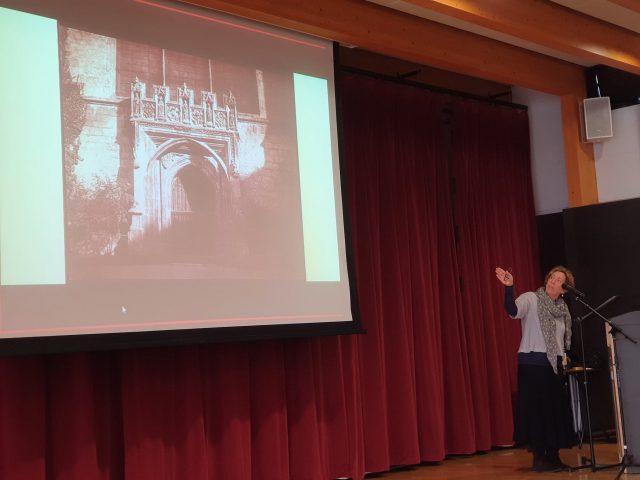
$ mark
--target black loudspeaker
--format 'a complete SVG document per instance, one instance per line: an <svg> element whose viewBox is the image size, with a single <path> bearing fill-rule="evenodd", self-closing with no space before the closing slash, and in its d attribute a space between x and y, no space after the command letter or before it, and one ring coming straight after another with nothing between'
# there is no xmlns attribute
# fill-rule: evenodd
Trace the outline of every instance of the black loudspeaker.
<svg viewBox="0 0 640 480"><path fill-rule="evenodd" d="M588 142L597 142L607 140L613 136L611 107L609 97L600 97L596 98L588 98L584 100L581 108L583 116L583 141Z"/></svg>

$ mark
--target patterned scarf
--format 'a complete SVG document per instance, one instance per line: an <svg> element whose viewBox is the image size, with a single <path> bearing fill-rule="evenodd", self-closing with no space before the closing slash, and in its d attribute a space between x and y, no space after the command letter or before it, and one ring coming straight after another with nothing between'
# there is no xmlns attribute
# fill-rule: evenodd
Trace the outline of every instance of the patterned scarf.
<svg viewBox="0 0 640 480"><path fill-rule="evenodd" d="M557 357L563 353L558 350L558 346L556 338L556 320L560 320L564 321L565 327L565 349L569 350L571 342L571 318L566 304L560 296L555 302L546 294L545 289L542 287L535 291L538 299L538 314L540 325L546 348L547 357L555 373L557 374Z"/></svg>

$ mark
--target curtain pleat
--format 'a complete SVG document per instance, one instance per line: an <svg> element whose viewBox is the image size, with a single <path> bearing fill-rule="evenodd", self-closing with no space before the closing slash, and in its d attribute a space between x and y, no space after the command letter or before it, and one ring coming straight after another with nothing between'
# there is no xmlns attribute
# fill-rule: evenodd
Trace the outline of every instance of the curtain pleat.
<svg viewBox="0 0 640 480"><path fill-rule="evenodd" d="M456 181L455 216L459 237L457 247L462 285L461 291L466 300L463 304L473 390L475 397L476 429L481 436L481 448L485 449L493 445L508 445L512 443L512 417L499 414L499 409L508 407L515 393L516 385L516 355L520 331L519 322L507 318L502 311L503 290L495 286L495 267L512 268L516 283L516 291L534 290L539 281L535 223L529 154L528 119L526 111L509 110L480 103L456 100L452 106L452 151L454 176Z"/></svg>
<svg viewBox="0 0 640 480"><path fill-rule="evenodd" d="M46 470L47 432L47 416L48 408L46 396L46 379L44 363L41 356L5 358L0 359L0 478L45 479Z"/></svg>
<svg viewBox="0 0 640 480"><path fill-rule="evenodd" d="M0 478L92 480L252 480L321 480L339 477L363 478L365 472L386 471L392 466L443 460L446 454L470 453L512 443L512 399L515 392L515 357L520 327L502 312L502 291L493 274L495 266L512 267L518 291L534 287L538 279L526 112L493 106L354 75L341 77L346 197L360 312L365 335L283 340L0 359Z"/></svg>
<svg viewBox="0 0 640 480"><path fill-rule="evenodd" d="M122 422L117 382L119 379L117 362L113 362L113 356L108 353L91 354L85 353L69 355L55 355L47 358L45 365L45 383L47 419L46 423L47 459L47 470L49 478L62 479L87 478L98 479L108 479L109 468L116 472L122 472L122 452L120 442L122 435Z"/></svg>
<svg viewBox="0 0 640 480"><path fill-rule="evenodd" d="M201 377L198 347L183 347L141 350L122 353L122 386L124 465L125 478L158 478L166 480L184 478L206 478L208 463L215 463L216 457L209 458L206 441L215 438L215 433L205 431L207 426L204 422L211 410L205 410L204 391L209 385Z"/></svg>
<svg viewBox="0 0 640 480"><path fill-rule="evenodd" d="M289 457L286 386L284 352L283 342L277 341L253 343L250 349L250 383L252 458L252 479L277 480L289 478Z"/></svg>

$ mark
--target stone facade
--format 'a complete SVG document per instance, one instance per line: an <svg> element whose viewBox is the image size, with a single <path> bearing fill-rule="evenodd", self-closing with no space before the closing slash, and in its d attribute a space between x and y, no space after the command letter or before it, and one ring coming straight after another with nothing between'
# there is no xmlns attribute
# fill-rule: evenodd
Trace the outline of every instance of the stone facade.
<svg viewBox="0 0 640 480"><path fill-rule="evenodd" d="M278 227L300 215L296 208L299 191L290 187L297 174L296 152L283 146L295 133L289 105L275 109L283 120L283 126L275 127L273 136L267 137L267 128L272 120L267 116L269 84L260 68L251 71L253 89L216 91L216 65L214 61L79 31L67 29L61 50L66 57L70 76L82 89L82 98L86 104L84 125L78 139L78 162L74 169L77 180L89 188L99 179L116 182L128 191L131 197L128 222L121 222L120 232L114 232L130 247L144 244L147 238L159 235L191 216L205 219L211 228L197 231L236 238L233 250L240 252L263 248L284 254L291 246L280 245L277 233L268 235L268 245L250 245L238 231L255 227L255 206L262 207L259 211L264 231ZM234 66L222 65L219 71L226 73L226 84L234 84ZM222 249L223 240L210 238L208 244ZM172 70L170 59L180 64L181 71ZM241 80L238 84L247 85L246 67ZM184 80L178 84L165 81L169 77ZM238 105L244 105L253 111L241 111Z"/></svg>

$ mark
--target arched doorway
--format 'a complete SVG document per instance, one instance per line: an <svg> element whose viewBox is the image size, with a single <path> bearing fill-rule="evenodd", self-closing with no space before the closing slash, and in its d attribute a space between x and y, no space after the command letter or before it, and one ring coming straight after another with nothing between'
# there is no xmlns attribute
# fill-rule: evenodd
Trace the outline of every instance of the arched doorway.
<svg viewBox="0 0 640 480"><path fill-rule="evenodd" d="M190 163L181 168L175 175L171 185L171 242L170 247L173 253L185 259L196 258L201 261L214 256L223 234L221 220L224 213L223 206L223 199L220 182L215 178L210 178L194 165Z"/></svg>
<svg viewBox="0 0 640 480"><path fill-rule="evenodd" d="M133 237L135 251L143 258L147 258L159 263L187 262L192 263L211 263L223 239L227 216L229 212L229 178L226 165L221 157L204 143L188 138L175 138L166 141L158 147L148 162L146 168L135 171L138 178L134 186L134 202L137 207L134 211L139 217L132 222L138 227L130 232Z"/></svg>

